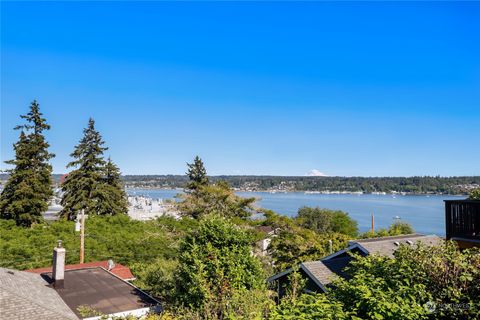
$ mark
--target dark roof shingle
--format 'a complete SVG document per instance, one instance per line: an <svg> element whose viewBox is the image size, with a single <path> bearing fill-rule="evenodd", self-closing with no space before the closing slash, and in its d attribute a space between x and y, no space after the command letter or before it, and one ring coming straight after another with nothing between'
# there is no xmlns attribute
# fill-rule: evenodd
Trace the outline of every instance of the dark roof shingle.
<svg viewBox="0 0 480 320"><path fill-rule="evenodd" d="M0 319L9 319L34 320L41 319L64 320L78 319L54 289L48 287L48 283L43 280L39 275L0 267Z"/></svg>

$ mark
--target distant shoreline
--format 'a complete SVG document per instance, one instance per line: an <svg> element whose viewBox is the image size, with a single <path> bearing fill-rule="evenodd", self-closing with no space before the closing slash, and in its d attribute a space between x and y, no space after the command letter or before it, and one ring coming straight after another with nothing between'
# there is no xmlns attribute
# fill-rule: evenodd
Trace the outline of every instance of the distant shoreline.
<svg viewBox="0 0 480 320"><path fill-rule="evenodd" d="M372 192L350 191L316 191L294 190L253 190L233 188L235 192L252 192L275 194L296 193L329 195L378 195L413 196L459 196L459 197L463 196L468 197L468 194L463 193L461 194L439 193L418 193L396 192ZM172 190L183 191L183 188L154 187L149 187L147 186L143 187L127 186L124 188L131 190Z"/></svg>

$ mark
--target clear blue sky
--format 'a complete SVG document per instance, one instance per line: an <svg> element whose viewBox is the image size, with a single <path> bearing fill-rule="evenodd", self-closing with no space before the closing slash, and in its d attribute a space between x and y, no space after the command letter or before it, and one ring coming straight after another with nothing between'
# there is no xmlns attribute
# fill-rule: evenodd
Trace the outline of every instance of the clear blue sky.
<svg viewBox="0 0 480 320"><path fill-rule="evenodd" d="M315 169L327 174L345 176L480 175L480 3L427 2L315 3L267 3L61 2L1 2L1 161L12 158L12 145L19 134L11 129L20 122L19 115L25 113L31 100L37 99L53 129L47 134L52 150L57 156L52 162L56 173L66 172L65 165L91 115L111 150L107 152L126 174L177 174L185 172L185 163L198 154L204 159L210 174L247 174L304 175Z"/></svg>

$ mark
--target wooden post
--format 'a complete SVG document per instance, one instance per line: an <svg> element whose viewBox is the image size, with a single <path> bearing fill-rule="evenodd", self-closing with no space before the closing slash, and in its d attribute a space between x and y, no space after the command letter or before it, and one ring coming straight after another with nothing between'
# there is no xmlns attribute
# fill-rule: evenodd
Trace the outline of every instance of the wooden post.
<svg viewBox="0 0 480 320"><path fill-rule="evenodd" d="M84 262L84 244L85 226L85 216L84 211L82 208L81 221L81 225L80 244L80 264L83 264Z"/></svg>
<svg viewBox="0 0 480 320"><path fill-rule="evenodd" d="M374 234L375 226L374 218L374 214L372 211L371 220L371 229L372 235Z"/></svg>

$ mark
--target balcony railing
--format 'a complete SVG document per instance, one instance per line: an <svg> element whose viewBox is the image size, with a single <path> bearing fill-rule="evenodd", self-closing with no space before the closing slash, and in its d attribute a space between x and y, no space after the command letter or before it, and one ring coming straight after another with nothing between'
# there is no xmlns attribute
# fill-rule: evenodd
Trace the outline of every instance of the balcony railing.
<svg viewBox="0 0 480 320"><path fill-rule="evenodd" d="M446 233L447 240L452 238L463 239L480 240L480 201L474 200L445 200Z"/></svg>

